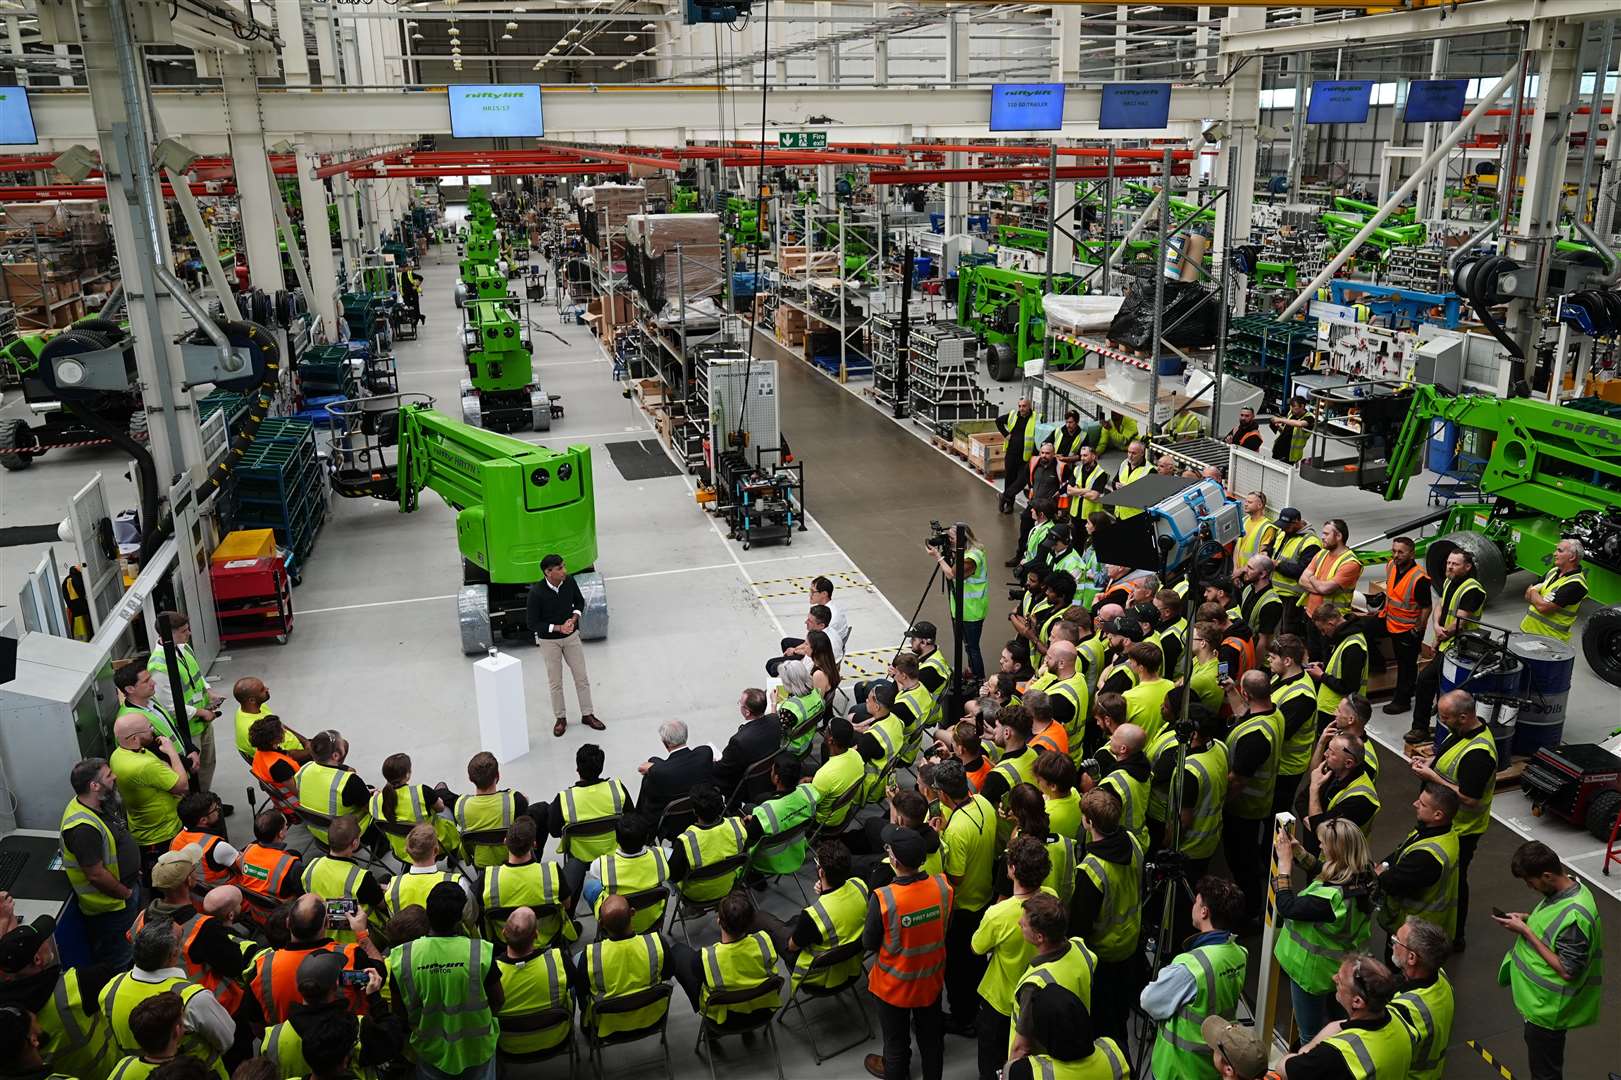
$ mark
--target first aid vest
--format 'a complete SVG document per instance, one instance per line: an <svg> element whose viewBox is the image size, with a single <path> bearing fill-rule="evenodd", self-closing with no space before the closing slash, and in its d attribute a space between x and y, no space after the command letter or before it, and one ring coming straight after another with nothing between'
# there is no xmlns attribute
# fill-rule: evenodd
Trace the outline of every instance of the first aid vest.
<svg viewBox="0 0 1621 1080"><path fill-rule="evenodd" d="M921 1007L935 1002L943 989L946 957L945 934L952 907L953 891L943 874L935 874L904 883L897 881L875 891L883 934L869 977L869 991L881 1001L899 1008Z"/></svg>

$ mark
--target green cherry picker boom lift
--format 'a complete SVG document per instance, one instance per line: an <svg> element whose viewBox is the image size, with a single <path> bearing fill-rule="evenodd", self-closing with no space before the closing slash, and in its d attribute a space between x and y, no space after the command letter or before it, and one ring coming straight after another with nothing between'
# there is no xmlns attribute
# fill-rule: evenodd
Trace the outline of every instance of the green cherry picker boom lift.
<svg viewBox="0 0 1621 1080"><path fill-rule="evenodd" d="M560 553L586 600L579 631L586 641L605 638L609 627L604 580L593 568L598 555L591 450L582 445L555 451L462 423L433 409L433 398L420 394L390 394L329 404L335 430L330 465L333 489L341 496L396 501L402 514L417 511L423 490L435 491L456 513L456 539L463 569L456 604L462 649L469 655L483 655L500 640L532 640L526 622L527 589L541 579L540 561L549 553Z"/></svg>
<svg viewBox="0 0 1621 1080"><path fill-rule="evenodd" d="M1439 581L1449 552L1462 547L1474 557L1479 579L1493 596L1502 589L1507 575L1518 568L1542 577L1561 538L1581 541L1590 599L1602 607L1586 616L1580 644L1596 675L1621 687L1621 419L1607 414L1602 405L1581 400L1563 405L1522 397L1501 398L1479 394L1452 395L1430 384L1356 383L1322 392L1357 401L1361 434L1350 437L1324 437L1320 426L1300 473L1304 478L1333 487L1354 484L1392 501L1402 498L1409 480L1416 475L1433 427L1440 421L1483 433L1492 443L1476 484L1480 497L1463 500L1391 531L1388 536L1438 525L1435 535L1420 543L1429 573ZM1378 561L1379 553L1368 552L1362 561Z"/></svg>

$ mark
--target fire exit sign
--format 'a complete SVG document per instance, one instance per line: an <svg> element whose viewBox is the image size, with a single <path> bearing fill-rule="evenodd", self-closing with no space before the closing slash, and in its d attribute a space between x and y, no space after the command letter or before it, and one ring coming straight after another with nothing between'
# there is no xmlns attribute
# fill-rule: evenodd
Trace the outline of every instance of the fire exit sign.
<svg viewBox="0 0 1621 1080"><path fill-rule="evenodd" d="M816 131L806 131L802 132L779 132L779 149L826 149L828 141L826 132Z"/></svg>

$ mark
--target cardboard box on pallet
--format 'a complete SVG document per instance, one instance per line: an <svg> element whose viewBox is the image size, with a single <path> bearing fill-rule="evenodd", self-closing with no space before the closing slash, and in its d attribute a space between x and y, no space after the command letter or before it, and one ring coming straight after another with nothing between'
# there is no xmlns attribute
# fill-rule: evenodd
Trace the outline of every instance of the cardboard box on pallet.
<svg viewBox="0 0 1621 1080"><path fill-rule="evenodd" d="M967 454L970 464L983 474L990 476L1000 472L1005 459L1006 438L997 431L969 433Z"/></svg>

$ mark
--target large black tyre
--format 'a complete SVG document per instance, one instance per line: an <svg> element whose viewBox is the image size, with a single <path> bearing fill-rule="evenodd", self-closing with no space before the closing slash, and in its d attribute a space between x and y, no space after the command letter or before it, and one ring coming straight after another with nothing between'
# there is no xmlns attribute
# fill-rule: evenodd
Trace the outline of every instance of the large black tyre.
<svg viewBox="0 0 1621 1080"><path fill-rule="evenodd" d="M1594 796L1589 803L1585 825L1588 832L1597 840L1607 842L1619 812L1621 814L1621 792L1613 791L1605 791Z"/></svg>
<svg viewBox="0 0 1621 1080"><path fill-rule="evenodd" d="M987 372L995 380L1001 382L1010 382L1017 376L1017 368L1014 350L1006 344L987 344L985 351Z"/></svg>
<svg viewBox="0 0 1621 1080"><path fill-rule="evenodd" d="M1621 686L1621 606L1612 606L1598 611L1587 617L1582 637L1583 652L1594 673L1610 685Z"/></svg>
<svg viewBox="0 0 1621 1080"><path fill-rule="evenodd" d="M1483 534L1466 531L1457 531L1440 536L1431 542L1425 556L1426 569L1433 581L1445 580L1446 561L1452 551L1462 549L1474 558L1477 580L1485 589L1489 600L1494 598L1503 590L1509 569L1501 549Z"/></svg>
<svg viewBox="0 0 1621 1080"><path fill-rule="evenodd" d="M0 421L0 467L10 471L18 471L30 468L36 455L11 452L17 450L31 448L34 444L35 438L26 421L19 419Z"/></svg>

